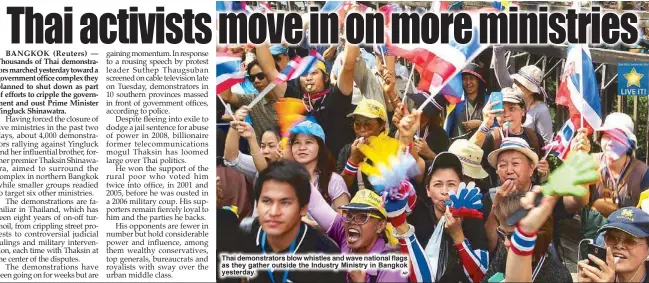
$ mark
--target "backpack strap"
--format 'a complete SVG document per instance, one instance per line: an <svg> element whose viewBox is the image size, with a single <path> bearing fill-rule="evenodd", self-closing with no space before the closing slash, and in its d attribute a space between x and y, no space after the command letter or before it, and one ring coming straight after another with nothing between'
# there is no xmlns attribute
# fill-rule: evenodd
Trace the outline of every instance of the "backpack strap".
<svg viewBox="0 0 649 283"><path fill-rule="evenodd" d="M501 128L497 127L493 127L491 133L492 133L493 141L493 149L491 150L495 150L499 149L502 142Z"/></svg>

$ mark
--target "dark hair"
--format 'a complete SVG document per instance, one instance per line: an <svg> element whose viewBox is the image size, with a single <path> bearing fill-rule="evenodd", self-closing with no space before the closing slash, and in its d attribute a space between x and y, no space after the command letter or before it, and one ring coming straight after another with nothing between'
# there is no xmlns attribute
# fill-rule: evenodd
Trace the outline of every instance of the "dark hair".
<svg viewBox="0 0 649 283"><path fill-rule="evenodd" d="M249 63L246 68L246 73L249 77L252 68L257 65L258 66L261 68L261 66L258 60L259 59L255 59ZM279 65L275 62L275 66L278 71L280 71Z"/></svg>
<svg viewBox="0 0 649 283"><path fill-rule="evenodd" d="M282 159L275 162L269 163L267 168L260 172L258 177L255 182L254 187L254 195L256 200L259 201L263 185L267 181L272 180L289 184L295 191L300 207L303 207L308 204L311 192L310 183L310 175L304 166L294 161Z"/></svg>
<svg viewBox="0 0 649 283"><path fill-rule="evenodd" d="M281 136L279 126L277 125L275 125L268 128L265 128L261 134L258 139L259 139L258 143L261 144L261 140L264 134L265 134L268 132L270 132L275 135L278 141L282 140L281 139Z"/></svg>
<svg viewBox="0 0 649 283"><path fill-rule="evenodd" d="M319 148L317 158L316 170L319 172L318 189L321 194L327 203L331 204L333 200L330 198L328 190L330 180L332 175L335 170L335 162L330 152L323 142L320 138L314 136L318 144ZM292 145L297 135L292 133L289 140L291 145Z"/></svg>
<svg viewBox="0 0 649 283"><path fill-rule="evenodd" d="M461 183L463 176L462 172L458 170L460 168L457 168L449 164L441 164L439 165L435 168L433 168L433 163L431 163L426 176L424 186L428 189L429 184L435 171L442 169L453 169L457 175Z"/></svg>

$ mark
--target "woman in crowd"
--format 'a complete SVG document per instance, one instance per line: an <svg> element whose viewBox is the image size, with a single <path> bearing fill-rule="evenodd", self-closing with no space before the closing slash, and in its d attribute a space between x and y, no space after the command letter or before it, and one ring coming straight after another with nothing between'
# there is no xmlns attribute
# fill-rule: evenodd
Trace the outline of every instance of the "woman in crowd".
<svg viewBox="0 0 649 283"><path fill-rule="evenodd" d="M608 114L602 127L595 130L595 140L599 142L603 152L592 154L602 169L600 181L596 185L596 189L591 191L590 199L594 200L593 208L606 217L620 207L637 206L641 192L649 188L649 167L643 162L634 158L634 153L637 146L637 139L634 133L634 125L631 117L623 113L615 113ZM584 129L581 129L575 138L574 148L590 152L590 143Z"/></svg>
<svg viewBox="0 0 649 283"><path fill-rule="evenodd" d="M248 107L244 106L235 113L236 120L232 122L226 138L224 154L224 164L252 179L256 178L259 172L266 168L269 162L277 161L281 156L281 150L279 146L281 138L276 128L265 129L258 142L254 128L246 122L244 122ZM241 136L248 141L251 152L251 155L244 154L239 151L239 140Z"/></svg>
<svg viewBox="0 0 649 283"><path fill-rule="evenodd" d="M386 133L387 112L384 107L380 102L373 99L362 99L354 110L349 116L353 118L353 127L357 138L354 142L346 145L340 151L337 161L337 170L343 178L351 195L355 195L358 190L367 188L371 189L371 185L368 180L366 175L358 171L359 164L364 161L365 157L359 149L360 144L367 144L370 137L374 137Z"/></svg>
<svg viewBox="0 0 649 283"><path fill-rule="evenodd" d="M445 126L445 130L452 139L461 136L466 135L470 137L474 131L480 127L482 115L482 110L488 101L487 88L487 83L483 76L483 72L481 66L475 63L469 63L466 68L462 71L463 86L466 96L466 100L459 103L449 112Z"/></svg>
<svg viewBox="0 0 649 283"><path fill-rule="evenodd" d="M649 214L638 208L634 207L626 207L613 212L608 218L608 222L599 230L604 233L604 243L606 250L606 259L602 260L595 255L589 254L586 259L582 260L578 263L579 271L578 278L578 282L649 282L647 276L649 252L649 246L647 240L649 237Z"/></svg>
<svg viewBox="0 0 649 283"><path fill-rule="evenodd" d="M323 129L316 123L306 120L290 128L290 134L288 150L285 151L288 159L291 159L305 166L311 176L311 185L318 190L329 205L335 208L339 207L348 203L351 198L343 179L335 170L333 158L325 145L325 135Z"/></svg>
<svg viewBox="0 0 649 283"><path fill-rule="evenodd" d="M525 104L526 119L523 126L532 129L541 135L546 144L550 142L553 137L553 127L552 118L545 102L548 96L543 86L543 71L534 65L523 66L516 74L510 75L507 70L505 59L505 50L501 47L495 47L494 51L495 65L494 70L499 83L502 88L509 87L518 89L523 93L523 97Z"/></svg>
<svg viewBox="0 0 649 283"><path fill-rule="evenodd" d="M527 231L521 231L522 225L516 226L507 225L508 219L513 213L522 208L521 199L527 194L534 194L539 192L540 188L536 187L533 192L517 192L509 194L494 207L494 213L500 225L497 229L498 235L503 243L495 253L495 255L490 262L487 273L482 282L487 282L494 274L499 273L510 275L523 269L517 269L511 270L508 250L511 249L518 255L524 255L531 256L531 269L527 268L529 270L533 270L530 275L532 282L573 282L570 272L556 255L550 248L553 237L553 220L549 216L557 200L556 198L548 198L551 204L547 210L545 217L539 217L535 220L537 229L530 229ZM527 239L527 243L534 242L531 246L527 246L528 250L521 248L519 239Z"/></svg>
<svg viewBox="0 0 649 283"><path fill-rule="evenodd" d="M483 122L478 131L472 136L471 141L483 149L484 153L482 160L482 165L491 177L491 183L498 186L500 183L494 168L489 165L488 158L489 154L500 147L504 137L514 138L514 137L523 139L538 156L544 156L543 148L544 141L540 134L532 129L522 126L526 120L525 109L525 104L523 99L523 95L520 90L511 88L502 88L503 100L503 110L492 110L497 102L490 103L486 105L483 111ZM549 163L545 160L541 160L535 173L534 180L537 184L545 180L549 173ZM496 118L500 127L492 127Z"/></svg>
<svg viewBox="0 0 649 283"><path fill-rule="evenodd" d="M395 246L397 242L388 226L386 211L382 204L381 197L372 190L364 189L357 192L349 204L339 207L342 213L336 213L316 190L312 189L308 208L309 212L318 224L341 248L341 253L354 254L375 254L399 252ZM401 276L400 270L378 270L348 271L347 282L407 282L407 277Z"/></svg>

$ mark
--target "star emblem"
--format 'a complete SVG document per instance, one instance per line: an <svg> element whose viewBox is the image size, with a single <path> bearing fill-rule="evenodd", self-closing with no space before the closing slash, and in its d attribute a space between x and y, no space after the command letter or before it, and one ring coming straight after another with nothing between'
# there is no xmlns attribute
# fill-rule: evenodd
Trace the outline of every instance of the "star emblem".
<svg viewBox="0 0 649 283"><path fill-rule="evenodd" d="M624 74L624 76L627 80L627 87L634 85L641 88L640 81L644 76L644 74L641 74L637 72L635 68L632 68L631 72Z"/></svg>
<svg viewBox="0 0 649 283"><path fill-rule="evenodd" d="M628 209L623 209L621 213L621 214L623 217L632 218L633 216L633 211L632 211Z"/></svg>

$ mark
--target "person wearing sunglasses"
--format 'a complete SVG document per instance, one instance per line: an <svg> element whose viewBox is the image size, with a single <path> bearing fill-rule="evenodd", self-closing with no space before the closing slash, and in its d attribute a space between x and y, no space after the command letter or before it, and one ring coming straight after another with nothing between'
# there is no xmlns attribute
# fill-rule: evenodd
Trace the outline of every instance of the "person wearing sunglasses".
<svg viewBox="0 0 649 283"><path fill-rule="evenodd" d="M523 207L524 199L538 193L540 187L536 186L529 192L514 192L507 195L493 207L492 211L500 224L496 229L499 239L503 244L498 246L490 262L485 276L482 282L486 282L497 273L505 274L510 278L520 271L526 273L523 277L528 276L524 279L519 279L510 282L573 282L570 272L550 247L553 239L553 219L551 215L557 202L562 200L557 197L548 198L537 209L544 210L541 216L536 215L531 212L516 225L507 225L509 217ZM518 245L521 239L527 239L531 246L527 250ZM522 266L523 262L516 263L513 267L509 257L524 261L528 265ZM530 236L520 238L519 235Z"/></svg>
<svg viewBox="0 0 649 283"><path fill-rule="evenodd" d="M316 190L311 189L308 212L314 219L340 247L342 253L365 254L374 254L398 252L396 247L398 242L391 232L387 223L387 213L382 204L381 197L372 190L362 189L356 194L349 204L337 207L343 213L336 213ZM401 276L400 270L378 270L348 271L346 282L407 282L407 277Z"/></svg>
<svg viewBox="0 0 649 283"><path fill-rule="evenodd" d="M649 247L647 239L649 238L649 214L637 207L625 207L614 212L607 218L608 222L598 230L604 233L604 245L606 249L606 260L602 260L594 255L589 254L587 258L578 262L579 272L578 282L649 282L647 275L649 255Z"/></svg>
<svg viewBox="0 0 649 283"><path fill-rule="evenodd" d="M358 190L366 188L371 189L371 185L368 180L367 176L358 170L359 164L364 161L365 157L359 148L361 144L367 144L370 137L377 136L387 132L387 127L386 122L388 118L385 107L378 101L371 99L362 99L352 113L347 116L354 119L352 126L357 137L354 142L346 145L342 148L338 156L336 169L341 175L345 181L351 195L354 195Z"/></svg>

